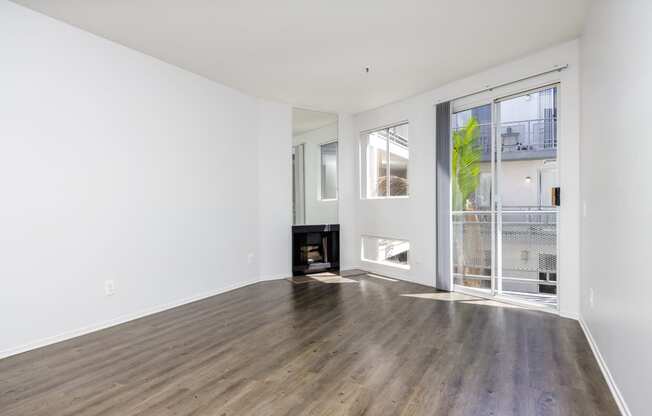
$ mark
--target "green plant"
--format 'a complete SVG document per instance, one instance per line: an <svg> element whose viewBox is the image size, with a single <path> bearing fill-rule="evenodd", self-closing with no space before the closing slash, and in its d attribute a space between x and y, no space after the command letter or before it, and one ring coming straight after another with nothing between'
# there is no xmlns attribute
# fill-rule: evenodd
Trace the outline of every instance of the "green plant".
<svg viewBox="0 0 652 416"><path fill-rule="evenodd" d="M478 188L480 179L480 162L482 155L482 148L478 140L479 132L479 125L476 117L471 117L463 128L453 132L453 149L451 169L452 169L452 206L453 210L459 211L464 209L467 200L472 193Z"/></svg>

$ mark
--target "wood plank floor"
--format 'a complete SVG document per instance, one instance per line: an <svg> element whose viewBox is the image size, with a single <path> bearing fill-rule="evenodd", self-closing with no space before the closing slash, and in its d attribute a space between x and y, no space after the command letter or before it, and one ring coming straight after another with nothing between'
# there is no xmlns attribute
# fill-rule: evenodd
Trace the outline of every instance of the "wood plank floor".
<svg viewBox="0 0 652 416"><path fill-rule="evenodd" d="M383 415L615 415L619 413L588 344L577 322L544 313L499 305L479 299L434 292L431 288L400 281L392 281L366 276L355 276L345 280L303 281L299 284L284 280L256 284L61 343L0 360L0 414L4 416L117 415Z"/></svg>

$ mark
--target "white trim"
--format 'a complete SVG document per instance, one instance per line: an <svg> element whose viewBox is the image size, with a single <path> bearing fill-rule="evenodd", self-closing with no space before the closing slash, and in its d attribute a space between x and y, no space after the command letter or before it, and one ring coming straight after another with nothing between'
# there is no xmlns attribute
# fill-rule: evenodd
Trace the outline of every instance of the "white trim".
<svg viewBox="0 0 652 416"><path fill-rule="evenodd" d="M490 197L490 210L472 211L453 211L450 207L450 252L451 278L453 291L463 291L464 287L455 283L453 269L453 219L454 215L479 214L491 214L492 218L491 225L491 276L488 276L491 282L490 298L508 303L553 313L573 319L579 319L579 314L561 313L561 303L563 275L558 267L556 285L557 289L555 296L557 303L553 312L549 306L545 307L515 298L503 292L502 284L505 279L514 281L519 279L503 276L502 257L502 237L503 226L502 221L504 213L557 213L556 232L556 256L559 265L561 260L560 240L561 228L560 219L561 207L557 210L537 210L533 211L503 210L502 199L502 182L497 179L502 170L502 153L497 144L497 134L501 124L500 108L499 104L505 101L541 91L552 89L556 90L556 101L555 105L558 110L557 118L558 124L563 116L561 104L562 90L562 79L551 81L547 80L545 75L566 69L569 65L564 66L493 87L484 89L475 93L467 94L450 101L452 115L481 106L491 105L491 175L492 179ZM562 152L559 146L554 160L558 167ZM452 167L452 151L453 141L451 141L450 163ZM511 92L507 93L500 88L511 87ZM484 293L477 296L487 297ZM452 189L450 201L452 205ZM452 172L450 182L452 187ZM528 83L534 85L527 87ZM563 137L563 133L557 133Z"/></svg>
<svg viewBox="0 0 652 416"><path fill-rule="evenodd" d="M383 125L364 130L363 130L359 132L359 136L361 136L365 134L368 134L387 129L404 125L409 124L409 120L407 119L402 119L404 120L400 121Z"/></svg>
<svg viewBox="0 0 652 416"><path fill-rule="evenodd" d="M288 277L292 276L292 272L288 272L287 274L279 274L264 276L259 277L259 279L255 282L254 283L271 281L287 279Z"/></svg>
<svg viewBox="0 0 652 416"><path fill-rule="evenodd" d="M596 359L608 385L616 403L623 416L633 416L629 409L608 367L606 362L601 354L597 344L591 333L587 324L581 316L579 320L580 325L588 341L592 351Z"/></svg>
<svg viewBox="0 0 652 416"><path fill-rule="evenodd" d="M378 260L373 260L364 258L364 237L382 240L390 240L402 242L410 244L410 241L403 239L398 238L365 234L360 234L360 260L361 264L366 263L372 265L376 265L384 267L388 267L392 269L396 269L403 270L407 272L411 269L411 265L409 255L408 256L408 264L406 265L401 264L388 261Z"/></svg>
<svg viewBox="0 0 652 416"><path fill-rule="evenodd" d="M562 65L554 65L552 69L546 70L514 80L500 83L493 85L488 85L484 88L473 92L466 93L462 95L455 97L447 99L440 100L435 103L438 104L447 101L455 101L481 94L487 92L492 92L496 89L498 89L533 79L536 79L551 73L560 72L568 68L569 66L567 63Z"/></svg>
<svg viewBox="0 0 652 416"><path fill-rule="evenodd" d="M396 123L361 131L358 136L358 149L359 167L358 171L360 191L360 200L368 200L406 199L410 198L410 190L409 185L412 160L410 156L409 135L409 119ZM407 177L408 187L406 195L390 195L390 189L391 181L386 181L386 187L385 196L369 196L369 187L367 150L362 148L362 144L364 140L368 140L368 136L376 132L387 131L392 128L400 127L402 126L408 126L408 138ZM389 134L386 143L386 154L387 160L385 170L387 178L391 177L390 145Z"/></svg>
<svg viewBox="0 0 652 416"><path fill-rule="evenodd" d="M133 314L123 315L116 318L93 324L34 341L15 347L0 351L0 359L6 358L11 356L53 344L74 338L124 323L197 301L240 288L257 283L260 280L252 280L231 285L207 292L202 293L186 298L147 308Z"/></svg>
<svg viewBox="0 0 652 416"><path fill-rule="evenodd" d="M359 199L364 200L383 200L402 199L410 199L410 195L401 195L397 196L393 196L377 197L362 197Z"/></svg>
<svg viewBox="0 0 652 416"><path fill-rule="evenodd" d="M489 292L485 293L484 291L455 284L453 286L453 292L457 292L489 300L521 307L526 309L543 312L558 316L560 315L558 310L531 302L520 300L516 298L500 294L494 295L491 294L489 289L487 289Z"/></svg>
<svg viewBox="0 0 652 416"><path fill-rule="evenodd" d="M332 138L322 142L318 142L319 146L321 146L333 143L339 143L338 138ZM326 127L325 125L324 127Z"/></svg>

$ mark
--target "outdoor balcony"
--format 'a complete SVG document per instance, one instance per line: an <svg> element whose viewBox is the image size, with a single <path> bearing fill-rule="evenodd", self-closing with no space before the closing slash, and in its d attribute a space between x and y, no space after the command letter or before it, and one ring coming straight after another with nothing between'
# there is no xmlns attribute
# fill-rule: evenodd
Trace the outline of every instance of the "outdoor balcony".
<svg viewBox="0 0 652 416"><path fill-rule="evenodd" d="M515 160L552 159L556 158L557 144L557 118L546 118L544 119L533 119L504 123L500 124L498 133L499 143L502 143L501 159L504 161ZM482 157L481 161L486 162L491 160L491 123L480 124L478 142L482 147Z"/></svg>

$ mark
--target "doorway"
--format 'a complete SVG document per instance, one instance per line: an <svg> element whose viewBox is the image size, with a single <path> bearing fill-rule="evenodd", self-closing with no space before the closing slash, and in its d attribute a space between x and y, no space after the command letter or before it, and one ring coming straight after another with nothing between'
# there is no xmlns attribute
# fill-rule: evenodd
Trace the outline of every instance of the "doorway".
<svg viewBox="0 0 652 416"><path fill-rule="evenodd" d="M557 228L559 212L558 188L559 184L557 157L560 138L558 132L559 85L555 84L482 103L462 106L452 102L451 135L451 270L454 290L511 301L554 310L558 309L558 259Z"/></svg>

